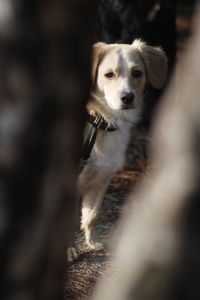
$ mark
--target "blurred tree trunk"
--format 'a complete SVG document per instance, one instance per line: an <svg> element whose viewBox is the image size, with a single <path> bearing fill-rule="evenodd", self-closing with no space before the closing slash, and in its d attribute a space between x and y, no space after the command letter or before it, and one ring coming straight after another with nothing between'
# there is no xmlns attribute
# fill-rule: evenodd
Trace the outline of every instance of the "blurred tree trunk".
<svg viewBox="0 0 200 300"><path fill-rule="evenodd" d="M93 37L91 33L93 26L92 13L96 2L92 0L80 1L69 0L29 1L6 0L1 2L0 9L0 246L0 262L1 267L0 278L0 299L18 300L39 299L57 300L63 298L64 282L64 271L66 260L66 250L70 243L71 234L74 228L77 201L75 184L78 163L80 154L82 130L84 122L83 113L83 108L88 97L89 87L90 49Z"/></svg>

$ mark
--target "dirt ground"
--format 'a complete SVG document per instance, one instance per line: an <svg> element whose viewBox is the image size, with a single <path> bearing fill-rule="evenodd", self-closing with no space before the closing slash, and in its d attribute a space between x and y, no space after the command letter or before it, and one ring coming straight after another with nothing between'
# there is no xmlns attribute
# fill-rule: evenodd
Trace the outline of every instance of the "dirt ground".
<svg viewBox="0 0 200 300"><path fill-rule="evenodd" d="M148 140L146 136L142 135L140 131L134 132L127 154L127 158L123 170L116 175L111 182L105 196L100 216L96 225L96 229L100 237L104 242L105 244L109 244L110 241L115 239L113 231L116 226L117 221L122 213L126 202L127 196L133 190L136 183L140 181L148 165L145 151ZM78 259L72 264L70 266L67 272L68 279L66 285L66 299L87 299L89 294L91 293L96 282L100 275L103 275L103 271L111 255L107 250L95 251L89 251L85 245L82 232L77 229L76 238L76 247L78 250Z"/></svg>
<svg viewBox="0 0 200 300"><path fill-rule="evenodd" d="M133 134L127 153L127 157L123 171L117 173L111 182L104 198L104 201L100 216L96 226L97 230L101 239L108 243L116 238L114 235L113 231L116 226L117 221L122 213L128 195L132 190L133 192L136 185L142 178L148 168L147 150L151 142L143 131L137 129ZM93 290L95 284L99 277L103 276L105 267L107 266L111 254L107 250L97 251L89 251L84 243L82 232L77 229L76 238L76 246L79 254L78 259L71 264L66 272L65 299L71 299L76 300L87 299ZM178 56L183 55L186 43L186 39L189 34L191 26L191 6L185 6L178 9L177 20L177 42Z"/></svg>

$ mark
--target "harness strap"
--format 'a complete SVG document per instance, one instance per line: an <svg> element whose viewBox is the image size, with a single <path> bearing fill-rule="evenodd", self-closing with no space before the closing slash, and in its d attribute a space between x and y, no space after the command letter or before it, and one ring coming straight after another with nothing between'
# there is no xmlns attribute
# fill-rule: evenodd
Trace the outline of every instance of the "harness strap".
<svg viewBox="0 0 200 300"><path fill-rule="evenodd" d="M101 117L101 121L98 127L99 129L110 132L117 130L118 128L111 125L109 127L109 124L102 118ZM87 114L86 117L87 122L88 122L93 125L95 122L95 120L99 117L94 114L92 112L91 114Z"/></svg>
<svg viewBox="0 0 200 300"><path fill-rule="evenodd" d="M109 126L108 124L102 117L88 114L86 118L87 120L92 126L89 132L83 147L83 150L79 166L79 172L81 172L87 163L88 159L89 159L90 155L95 143L98 131L98 129L104 130L105 132L108 131L114 131L118 129L118 128L113 126Z"/></svg>

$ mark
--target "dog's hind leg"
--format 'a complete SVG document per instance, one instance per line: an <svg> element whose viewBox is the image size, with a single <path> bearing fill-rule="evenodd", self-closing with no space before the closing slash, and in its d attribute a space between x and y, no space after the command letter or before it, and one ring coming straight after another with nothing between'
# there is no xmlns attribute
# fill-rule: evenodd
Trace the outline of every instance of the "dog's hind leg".
<svg viewBox="0 0 200 300"><path fill-rule="evenodd" d="M102 174L98 174L96 178L92 180L91 181L91 182L83 192L82 207L81 228L84 232L87 245L92 249L98 249L103 248L103 244L99 240L95 231L95 222L99 214L104 195L110 181L113 175L104 173Z"/></svg>

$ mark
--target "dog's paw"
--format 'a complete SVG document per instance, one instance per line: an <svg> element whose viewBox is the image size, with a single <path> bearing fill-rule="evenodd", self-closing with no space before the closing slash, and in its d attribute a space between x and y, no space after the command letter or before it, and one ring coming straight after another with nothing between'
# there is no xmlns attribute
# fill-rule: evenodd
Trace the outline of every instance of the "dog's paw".
<svg viewBox="0 0 200 300"><path fill-rule="evenodd" d="M77 259L78 257L78 255L76 249L77 248L71 247L70 246L67 250L67 260L70 264L71 263Z"/></svg>
<svg viewBox="0 0 200 300"><path fill-rule="evenodd" d="M97 240L86 240L86 243L89 249L94 250L101 250L105 249L105 246L103 242L102 243L99 239Z"/></svg>
<svg viewBox="0 0 200 300"><path fill-rule="evenodd" d="M103 250L105 247L104 243L101 240L98 236L94 229L94 228L90 229L85 230L85 237L86 243L89 249L94 250Z"/></svg>

